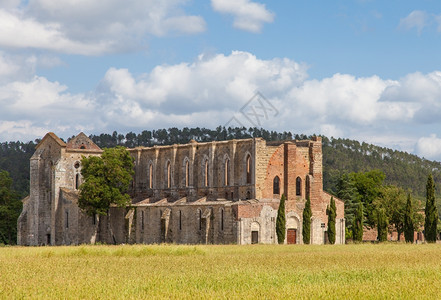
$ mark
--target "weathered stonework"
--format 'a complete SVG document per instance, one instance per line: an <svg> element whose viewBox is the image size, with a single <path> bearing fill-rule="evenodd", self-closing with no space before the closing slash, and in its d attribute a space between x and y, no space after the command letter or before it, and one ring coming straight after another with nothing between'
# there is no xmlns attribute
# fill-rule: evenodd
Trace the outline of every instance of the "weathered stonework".
<svg viewBox="0 0 441 300"><path fill-rule="evenodd" d="M312 222L311 242L315 244L325 243L327 222L326 209L331 197L322 189L322 150L320 137L307 141L293 141L269 143L260 138L202 143L193 142L183 145L159 146L128 149L135 161L135 173L130 191L132 206L127 208L110 207L108 217L86 216L78 207L78 188L81 183L81 160L83 156L100 155L103 151L85 135L81 133L66 144L53 133L48 133L37 146L31 161L30 175L31 181L30 196L23 200L24 206L18 222L18 243L22 245L57 245L101 242L108 243L159 243L163 242L191 244L203 243L226 244L276 243L275 224L280 198L283 193L287 196L286 213L287 243L302 243L302 214L306 199L310 196L313 215ZM336 243L344 243L344 203L335 198L337 207L337 230Z"/></svg>

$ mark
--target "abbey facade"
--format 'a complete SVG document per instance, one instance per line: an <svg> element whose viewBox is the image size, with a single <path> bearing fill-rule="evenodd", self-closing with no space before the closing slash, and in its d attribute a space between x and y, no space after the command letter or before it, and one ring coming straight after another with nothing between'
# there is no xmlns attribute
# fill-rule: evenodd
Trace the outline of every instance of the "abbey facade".
<svg viewBox="0 0 441 300"><path fill-rule="evenodd" d="M132 205L126 208L110 207L107 216L87 216L78 207L78 189L81 184L81 158L101 154L102 150L82 133L65 143L53 133L48 133L37 146L30 165L30 195L23 200L23 210L18 220L18 243L22 245L64 245L100 242L107 243L134 243L227 244L278 243L275 228L278 207L282 194L286 195L286 244L302 243L302 214L307 196L311 201L312 214L311 227L311 244L326 244L327 215L326 210L332 196L323 191L322 174L322 151L321 138L316 137L311 140L270 143L260 138L200 143L193 141L189 143L166 146L140 147L128 149L135 161L135 173L130 191ZM336 232L336 244L345 243L344 203L335 197L337 209Z"/></svg>

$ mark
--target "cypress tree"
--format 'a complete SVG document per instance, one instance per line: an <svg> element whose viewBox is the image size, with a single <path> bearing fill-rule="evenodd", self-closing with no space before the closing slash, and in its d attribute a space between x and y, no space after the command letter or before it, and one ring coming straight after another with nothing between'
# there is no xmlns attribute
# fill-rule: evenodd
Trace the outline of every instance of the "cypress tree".
<svg viewBox="0 0 441 300"><path fill-rule="evenodd" d="M386 216L384 210L385 209L381 209L377 210L377 224L378 236L378 240L381 242L385 242L387 239L387 223Z"/></svg>
<svg viewBox="0 0 441 300"><path fill-rule="evenodd" d="M333 197L331 197L331 202L327 209L328 221L328 227L327 231L328 239L330 244L335 244L336 234L336 207L335 202Z"/></svg>
<svg viewBox="0 0 441 300"><path fill-rule="evenodd" d="M414 241L414 235L413 214L412 207L411 196L409 192L405 209L404 220L404 233L405 241L408 242L413 243Z"/></svg>
<svg viewBox="0 0 441 300"><path fill-rule="evenodd" d="M277 214L276 225L276 231L278 242L279 244L283 244L285 239L286 224L285 207L285 202L286 198L284 194L282 194Z"/></svg>
<svg viewBox="0 0 441 300"><path fill-rule="evenodd" d="M305 207L303 211L303 243L305 244L309 244L310 242L310 234L311 220L312 214L311 207L311 203L309 198L308 196L305 205Z"/></svg>
<svg viewBox="0 0 441 300"><path fill-rule="evenodd" d="M352 228L353 230L353 240L356 242L361 242L363 237L363 205L360 201L357 208L354 218L354 223Z"/></svg>
<svg viewBox="0 0 441 300"><path fill-rule="evenodd" d="M425 233L424 233L426 241L430 243L436 242L436 235L438 215L436 206L435 205L435 198L434 183L433 178L431 173L428 177L426 188L426 196L425 219L425 223L424 227Z"/></svg>

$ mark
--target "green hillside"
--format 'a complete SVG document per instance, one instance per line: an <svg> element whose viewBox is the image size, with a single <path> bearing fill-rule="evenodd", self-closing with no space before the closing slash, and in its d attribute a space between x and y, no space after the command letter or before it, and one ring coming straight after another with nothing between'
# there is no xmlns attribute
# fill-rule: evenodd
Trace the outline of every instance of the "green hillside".
<svg viewBox="0 0 441 300"><path fill-rule="evenodd" d="M426 180L429 173L433 174L436 185L437 194L441 196L441 163L421 158L415 155L353 140L323 137L324 190L333 193L336 181L342 172L355 172L379 169L386 174L386 184L392 184L411 191L416 197L424 197ZM219 127L214 130L203 128L186 128L180 129L176 128L162 129L150 131L146 130L138 134L131 132L124 135L116 132L109 134L91 135L90 138L101 147L113 147L119 145L128 147L162 145L166 145L178 143L187 143L192 139L201 142L216 140L221 140L257 137L262 137L268 141L275 141L295 139L299 140L311 138L309 136L287 132L278 132L255 128L227 128ZM0 143L0 170L7 170L13 180L13 188L23 197L29 193L29 160L34 151L37 142L6 142Z"/></svg>

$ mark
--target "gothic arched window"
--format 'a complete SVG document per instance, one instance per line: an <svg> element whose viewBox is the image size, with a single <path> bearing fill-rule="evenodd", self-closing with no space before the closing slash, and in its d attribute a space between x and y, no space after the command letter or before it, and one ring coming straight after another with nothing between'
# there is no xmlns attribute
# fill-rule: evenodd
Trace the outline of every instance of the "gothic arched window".
<svg viewBox="0 0 441 300"><path fill-rule="evenodd" d="M171 186L171 165L169 160L167 163L166 175L167 187L168 188L172 187Z"/></svg>
<svg viewBox="0 0 441 300"><path fill-rule="evenodd" d="M280 194L280 180L278 176L275 176L273 180L273 194Z"/></svg>
<svg viewBox="0 0 441 300"><path fill-rule="evenodd" d="M209 186L209 165L208 160L209 159L205 160L204 167L204 186L207 187Z"/></svg>
<svg viewBox="0 0 441 300"><path fill-rule="evenodd" d="M188 187L189 185L189 162L190 161L186 160L185 165L185 186Z"/></svg>
<svg viewBox="0 0 441 300"><path fill-rule="evenodd" d="M149 188L152 189L153 187L153 165L151 162L149 165Z"/></svg>
<svg viewBox="0 0 441 300"><path fill-rule="evenodd" d="M225 186L231 185L230 184L229 179L230 161L228 157L225 162L224 171L224 182Z"/></svg>
<svg viewBox="0 0 441 300"><path fill-rule="evenodd" d="M251 156L252 155L248 154L246 160L246 182L247 184L251 184Z"/></svg>
<svg viewBox="0 0 441 300"><path fill-rule="evenodd" d="M296 195L299 196L301 195L301 179L302 178L298 177L296 179Z"/></svg>

